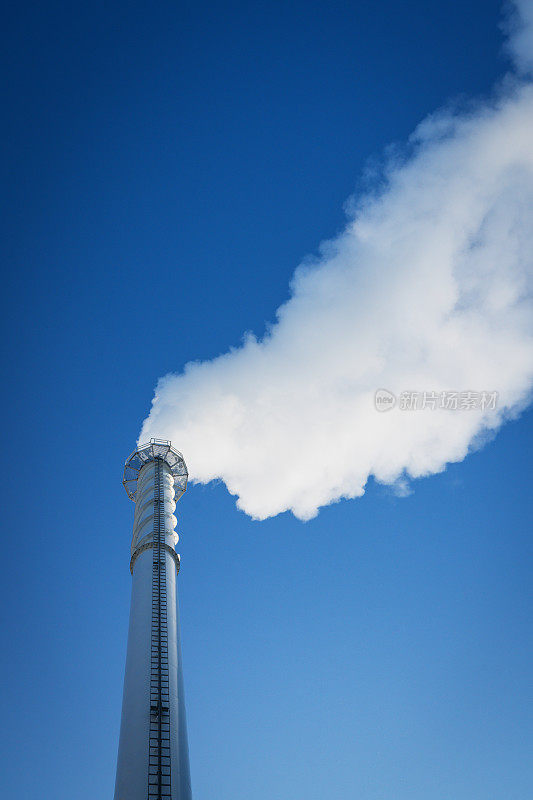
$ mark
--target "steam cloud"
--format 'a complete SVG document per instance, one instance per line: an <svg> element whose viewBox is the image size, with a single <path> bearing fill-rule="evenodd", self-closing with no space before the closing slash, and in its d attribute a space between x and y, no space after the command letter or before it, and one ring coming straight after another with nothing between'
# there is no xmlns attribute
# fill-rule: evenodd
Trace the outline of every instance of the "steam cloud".
<svg viewBox="0 0 533 800"><path fill-rule="evenodd" d="M403 492L411 479L436 473L459 461L511 416L518 414L529 402L533 376L533 322L531 288L533 257L533 86L530 80L533 63L533 1L517 2L508 42L517 71L507 76L491 102L462 113L439 113L424 120L411 137L409 159L388 163L385 188L357 200L344 233L321 246L319 257L300 266L293 276L290 299L277 310L277 321L261 340L247 334L242 346L210 361L187 364L182 374L164 376L158 383L149 417L144 422L139 441L155 436L171 439L186 455L192 480L205 483L220 478L245 512L258 520L289 510L304 521L314 516L320 507L342 498L360 497L370 476ZM374 407L374 392L383 387L399 395L402 391L493 390L499 392L498 407L468 411L395 409L380 414Z"/></svg>

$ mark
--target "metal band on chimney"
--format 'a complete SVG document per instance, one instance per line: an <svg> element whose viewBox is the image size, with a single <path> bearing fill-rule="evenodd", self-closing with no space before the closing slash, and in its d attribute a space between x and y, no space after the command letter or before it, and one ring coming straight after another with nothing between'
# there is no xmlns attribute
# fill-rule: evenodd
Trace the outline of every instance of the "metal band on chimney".
<svg viewBox="0 0 533 800"><path fill-rule="evenodd" d="M130 571L133 575L133 567L138 556L143 552L154 547L154 541L149 541L136 549L131 558L130 563ZM180 556L170 545L161 543L161 547L165 549L171 556L175 563L177 575L180 569Z"/></svg>

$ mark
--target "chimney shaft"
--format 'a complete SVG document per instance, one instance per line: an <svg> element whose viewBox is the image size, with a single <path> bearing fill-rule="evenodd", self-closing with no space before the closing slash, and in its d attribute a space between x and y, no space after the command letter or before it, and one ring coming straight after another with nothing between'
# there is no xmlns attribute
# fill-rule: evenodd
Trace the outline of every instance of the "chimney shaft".
<svg viewBox="0 0 533 800"><path fill-rule="evenodd" d="M186 489L187 472L183 458L167 441L153 439L132 454L126 463L123 482L128 494L136 503L131 551L132 592L115 793L114 800L191 800L191 791L180 643L177 591L177 577L180 561L174 547L179 538L175 532L175 502Z"/></svg>

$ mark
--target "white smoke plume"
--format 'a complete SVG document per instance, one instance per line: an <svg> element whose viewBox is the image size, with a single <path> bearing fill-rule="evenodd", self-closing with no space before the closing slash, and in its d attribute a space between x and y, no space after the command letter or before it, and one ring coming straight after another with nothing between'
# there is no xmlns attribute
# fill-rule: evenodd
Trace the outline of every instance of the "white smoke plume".
<svg viewBox="0 0 533 800"><path fill-rule="evenodd" d="M321 246L319 257L295 270L290 299L278 309L276 322L260 340L248 334L242 346L212 360L187 364L182 374L170 374L159 380L150 414L143 424L140 442L154 436L170 439L185 453L192 479L203 483L220 478L246 513L259 520L290 509L299 519L310 519L321 507L342 498L360 497L370 476L406 492L410 479L441 472L448 463L462 461L471 449L529 402L533 377L533 308L531 290L533 259L533 87L526 75L533 61L533 1L518 2L509 40L518 73L506 77L494 100L461 113L440 113L424 121L412 135L409 158L388 164L385 189L358 199L344 233ZM394 392L498 391L498 406L465 410L436 409L376 411L374 393L381 388Z"/></svg>

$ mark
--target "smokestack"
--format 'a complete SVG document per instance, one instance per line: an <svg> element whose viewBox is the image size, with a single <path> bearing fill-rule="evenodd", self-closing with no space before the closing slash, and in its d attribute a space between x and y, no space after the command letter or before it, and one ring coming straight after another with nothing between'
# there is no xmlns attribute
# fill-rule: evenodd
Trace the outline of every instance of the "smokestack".
<svg viewBox="0 0 533 800"><path fill-rule="evenodd" d="M174 549L179 537L175 532L176 518L174 514L177 501L186 490L188 474L183 457L168 441L152 438L148 444L141 445L126 461L123 482L127 494L135 503L130 569L132 576L132 591L118 758L114 800L191 800L191 791L181 655L177 593L177 577L181 559Z"/></svg>

